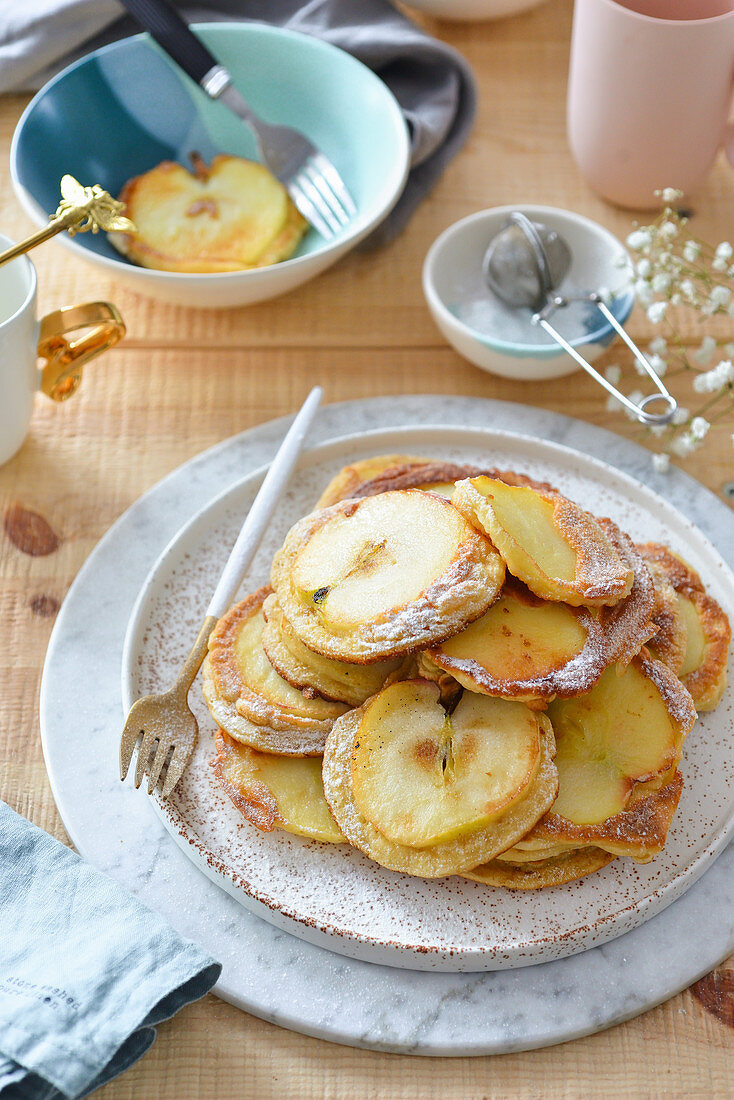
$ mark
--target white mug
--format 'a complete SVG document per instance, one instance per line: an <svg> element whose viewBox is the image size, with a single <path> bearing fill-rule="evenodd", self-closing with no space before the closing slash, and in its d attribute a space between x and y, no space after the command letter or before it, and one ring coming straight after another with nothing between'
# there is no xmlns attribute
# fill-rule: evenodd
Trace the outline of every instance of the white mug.
<svg viewBox="0 0 734 1100"><path fill-rule="evenodd" d="M36 318L36 300L37 280L34 266L24 254L0 266L0 465L11 458L20 448L27 434L31 419L35 394L39 389L53 400L62 401L71 396L80 385L84 364L118 342L125 335L125 325L115 306L104 301L62 308L47 315L39 322ZM0 235L0 252L14 243ZM76 338L67 339L67 334L80 333ZM38 358L44 361L39 367Z"/></svg>

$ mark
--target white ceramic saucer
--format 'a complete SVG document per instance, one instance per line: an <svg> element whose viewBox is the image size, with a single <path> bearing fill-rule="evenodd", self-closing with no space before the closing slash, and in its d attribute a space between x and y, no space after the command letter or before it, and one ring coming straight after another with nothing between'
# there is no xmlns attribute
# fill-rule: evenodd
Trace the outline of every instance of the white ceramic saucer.
<svg viewBox="0 0 734 1100"><path fill-rule="evenodd" d="M528 1048L575 1037L628 1018L673 994L714 966L734 947L734 847L725 852L696 884L669 909L620 939L565 960L493 974L427 974L345 959L286 934L258 919L206 878L179 851L152 813L146 795L118 782L115 754L122 716L119 677L124 632L138 592L153 561L173 535L221 489L234 485L245 472L271 459L285 428L282 420L247 432L198 457L152 490L123 516L91 555L65 601L49 649L41 700L44 750L55 798L71 838L85 857L121 882L224 963L218 994L250 1012L311 1035L378 1049L431 1054L476 1054ZM348 422L354 429L441 421L444 425L517 427L597 453L642 478L648 472L649 454L610 434L551 414L514 405L457 398L385 398L324 409L313 433L316 442L334 438ZM732 514L698 484L677 471L668 480L650 474L659 491L674 494L677 504L721 546L728 542Z"/></svg>

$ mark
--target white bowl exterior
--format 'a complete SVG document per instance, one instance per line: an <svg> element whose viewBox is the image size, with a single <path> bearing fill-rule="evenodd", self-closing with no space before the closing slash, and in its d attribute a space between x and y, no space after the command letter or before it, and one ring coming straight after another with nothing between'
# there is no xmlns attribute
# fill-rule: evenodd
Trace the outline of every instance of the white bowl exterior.
<svg viewBox="0 0 734 1100"><path fill-rule="evenodd" d="M448 317L435 308L429 300L429 309L438 328L457 352L475 365L492 374L516 380L540 381L569 375L581 369L572 357L564 352L544 360L530 356L510 356L476 339L458 324L452 326ZM576 349L591 363L600 356L605 349L601 344L587 344Z"/></svg>
<svg viewBox="0 0 734 1100"><path fill-rule="evenodd" d="M317 252L301 258L299 265L284 268L277 264L257 270L257 278L244 280L236 276L199 275L193 274L167 279L162 272L153 273L127 264L117 264L86 250L82 258L101 268L106 264L115 269L107 272L119 283L138 293L181 306L216 309L244 306L278 297L305 283L334 264L360 240L369 230L361 236L327 250ZM73 246L73 242L63 239L61 243Z"/></svg>
<svg viewBox="0 0 734 1100"><path fill-rule="evenodd" d="M422 11L435 17L449 21L485 21L502 18L539 6L545 0L406 0L407 6Z"/></svg>
<svg viewBox="0 0 734 1100"><path fill-rule="evenodd" d="M502 341L492 344L490 336L486 339L457 317L447 306L437 284L440 280L439 270L442 263L449 263L453 271L473 262L478 240L489 239L501 228L509 214L516 210L561 231L566 238L589 238L609 252L609 268L614 270L613 255L627 255L622 244L604 227L584 217L563 209L522 204L490 208L467 217L448 227L433 243L426 256L422 276L424 295L434 321L449 343L465 358L482 369L501 376L519 380L540 380L566 376L582 368L561 347L549 354L547 346L538 345L538 355L529 350L524 355L518 346L518 354L507 354ZM573 346L590 362L599 357L608 345L597 343ZM493 231L486 236L488 227ZM605 281L600 276L599 285Z"/></svg>

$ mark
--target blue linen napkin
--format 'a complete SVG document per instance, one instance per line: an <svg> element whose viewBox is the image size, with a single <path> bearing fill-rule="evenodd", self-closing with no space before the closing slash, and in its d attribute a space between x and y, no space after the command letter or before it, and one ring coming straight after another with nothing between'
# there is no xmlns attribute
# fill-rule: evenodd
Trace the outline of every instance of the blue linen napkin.
<svg viewBox="0 0 734 1100"><path fill-rule="evenodd" d="M110 879L86 864L78 855L0 803L0 1096L5 1100L48 1100L85 1097L136 1061L154 1043L156 1025L210 990L222 967Z"/></svg>
<svg viewBox="0 0 734 1100"><path fill-rule="evenodd" d="M387 0L171 0L187 21L252 21L268 23L318 37L354 55L377 74L391 90L403 110L411 138L411 166L405 189L392 212L369 236L361 248L380 246L398 234L468 137L476 111L476 84L469 64L455 49L426 33ZM123 13L119 0L24 0L15 4L0 5L0 92L35 89L70 62L103 44L140 30L136 23Z"/></svg>

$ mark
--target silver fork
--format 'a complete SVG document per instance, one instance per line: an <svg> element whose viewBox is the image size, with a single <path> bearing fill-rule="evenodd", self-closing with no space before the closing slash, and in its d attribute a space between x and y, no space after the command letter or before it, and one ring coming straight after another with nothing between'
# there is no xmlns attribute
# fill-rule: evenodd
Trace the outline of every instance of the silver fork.
<svg viewBox="0 0 734 1100"><path fill-rule="evenodd" d="M125 7L173 60L214 100L219 100L247 124L255 136L261 160L284 186L302 215L328 240L337 235L357 213L356 205L337 170L329 159L298 130L264 122L249 106L235 87L229 73L213 56L176 11L164 0L122 0Z"/></svg>

